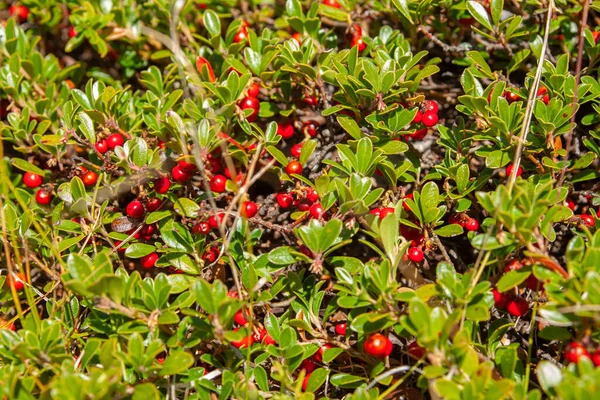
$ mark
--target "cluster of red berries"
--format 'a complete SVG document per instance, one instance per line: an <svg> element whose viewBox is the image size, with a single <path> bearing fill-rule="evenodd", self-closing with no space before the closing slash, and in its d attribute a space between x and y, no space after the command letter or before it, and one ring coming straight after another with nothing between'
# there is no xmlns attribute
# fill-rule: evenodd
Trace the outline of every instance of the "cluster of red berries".
<svg viewBox="0 0 600 400"><path fill-rule="evenodd" d="M479 229L479 222L477 219L470 217L464 213L456 213L449 216L448 223L451 224L456 224L460 225L464 229L468 231L474 232Z"/></svg>
<svg viewBox="0 0 600 400"><path fill-rule="evenodd" d="M574 341L566 345L563 353L565 361L569 363L578 363L584 358L590 359L595 367L600 367L600 348L596 348L590 355L590 351L582 344Z"/></svg>
<svg viewBox="0 0 600 400"><path fill-rule="evenodd" d="M110 150L114 150L116 147L124 145L125 141L124 137L119 133L114 133L110 135L105 139L101 139L96 141L95 148L100 154L104 154Z"/></svg>
<svg viewBox="0 0 600 400"><path fill-rule="evenodd" d="M506 99L509 104L514 102L524 100L521 96L513 90L507 89L502 93L502 97ZM536 94L537 98L542 100L546 106L550 100L550 96L546 87L541 86L538 90ZM492 91L488 95L488 103L491 103L491 99Z"/></svg>
<svg viewBox="0 0 600 400"><path fill-rule="evenodd" d="M254 326L254 331L250 334L237 341L230 342L235 348L249 348L254 342L261 342L266 345L276 345L277 343L264 327L260 326ZM234 328L234 332L243 327L248 327L249 323L246 316L250 314L245 314L242 308L234 316L234 321L239 327ZM229 291L228 296L236 299L238 296L237 292Z"/></svg>
<svg viewBox="0 0 600 400"><path fill-rule="evenodd" d="M511 315L516 317L520 317L524 315L528 312L529 308L529 303L523 298L519 296L513 295L506 293L501 293L495 288L493 288L492 291L494 297L495 307L500 310L505 310Z"/></svg>
<svg viewBox="0 0 600 400"><path fill-rule="evenodd" d="M29 14L29 10L26 6L15 4L14 4L9 7L9 14L13 17L19 22L23 22L26 21Z"/></svg>
<svg viewBox="0 0 600 400"><path fill-rule="evenodd" d="M411 124L416 126L417 130L409 136L410 139L415 140L423 139L427 133L428 128L432 128L438 123L439 119L438 113L439 111L439 104L434 100L425 100L417 110L417 112L414 117Z"/></svg>
<svg viewBox="0 0 600 400"><path fill-rule="evenodd" d="M253 122L257 119L260 108L260 102L257 97L260 91L260 86L256 83L252 83L247 91L247 96L240 100L238 105L243 111L248 109L252 112L246 116L247 122Z"/></svg>
<svg viewBox="0 0 600 400"><path fill-rule="evenodd" d="M288 209L293 206L300 212L304 212L308 211L310 216L315 219L324 218L325 216L323 208L319 201L319 197L316 191L312 188L301 188L290 193L278 193L276 196L276 201L281 209Z"/></svg>

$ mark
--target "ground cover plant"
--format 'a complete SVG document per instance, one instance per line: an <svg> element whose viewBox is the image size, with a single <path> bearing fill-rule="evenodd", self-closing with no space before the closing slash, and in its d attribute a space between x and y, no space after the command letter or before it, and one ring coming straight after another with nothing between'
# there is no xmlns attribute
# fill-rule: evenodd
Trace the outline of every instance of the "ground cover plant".
<svg viewBox="0 0 600 400"><path fill-rule="evenodd" d="M258 399L542 399L593 399L600 391L600 132L599 31L600 1L406 0L275 0L162 0L150 1L0 0L0 211L2 246L0 282L0 391L2 399Z"/></svg>

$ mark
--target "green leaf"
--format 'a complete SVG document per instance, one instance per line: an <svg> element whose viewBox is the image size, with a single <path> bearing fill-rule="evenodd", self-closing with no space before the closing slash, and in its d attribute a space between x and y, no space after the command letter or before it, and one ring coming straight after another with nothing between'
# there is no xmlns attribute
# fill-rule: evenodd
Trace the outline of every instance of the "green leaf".
<svg viewBox="0 0 600 400"><path fill-rule="evenodd" d="M92 146L96 143L96 136L94 128L93 122L87 113L81 112L77 114L77 118L80 122L79 129Z"/></svg>
<svg viewBox="0 0 600 400"><path fill-rule="evenodd" d="M204 12L203 19L204 25L211 36L211 37L220 36L221 34L221 27L220 20L217 14L212 9L208 9Z"/></svg>
<svg viewBox="0 0 600 400"><path fill-rule="evenodd" d="M410 14L407 2L407 0L392 0L393 3L403 16L411 23L413 23L413 21Z"/></svg>
<svg viewBox="0 0 600 400"><path fill-rule="evenodd" d="M164 377L165 376L178 374L184 372L194 364L194 359L193 355L182 350L175 349L167 356L162 365L159 375Z"/></svg>
<svg viewBox="0 0 600 400"><path fill-rule="evenodd" d="M476 21L489 30L492 31L493 29L489 16L484 6L475 1L471 0L467 2L467 8L470 13Z"/></svg>
<svg viewBox="0 0 600 400"><path fill-rule="evenodd" d="M135 259L143 257L155 251L155 246L141 243L132 243L126 248L125 254L127 257Z"/></svg>
<svg viewBox="0 0 600 400"><path fill-rule="evenodd" d="M438 236L445 237L452 237L463 234L463 228L458 224L449 224L437 229L434 231Z"/></svg>
<svg viewBox="0 0 600 400"><path fill-rule="evenodd" d="M491 0L490 5L491 14L492 18L493 24L497 26L500 21L501 12L503 11L504 4L504 0Z"/></svg>
<svg viewBox="0 0 600 400"><path fill-rule="evenodd" d="M292 264L297 261L295 257L290 254L290 246L282 246L284 247L279 247L272 250L268 255L268 260L272 263L276 265L288 265Z"/></svg>
<svg viewBox="0 0 600 400"><path fill-rule="evenodd" d="M363 377L353 375L344 373L339 374L333 375L330 379L331 385L341 388L356 388L367 380Z"/></svg>
<svg viewBox="0 0 600 400"><path fill-rule="evenodd" d="M502 293L507 291L519 285L526 280L531 273L530 268L522 268L518 270L511 271L503 275L502 278L498 282L497 287L498 291Z"/></svg>
<svg viewBox="0 0 600 400"><path fill-rule="evenodd" d="M200 208L200 206L192 200L184 197L179 197L173 206L174 211L178 214L185 217L192 218L196 218L198 215L198 211Z"/></svg>

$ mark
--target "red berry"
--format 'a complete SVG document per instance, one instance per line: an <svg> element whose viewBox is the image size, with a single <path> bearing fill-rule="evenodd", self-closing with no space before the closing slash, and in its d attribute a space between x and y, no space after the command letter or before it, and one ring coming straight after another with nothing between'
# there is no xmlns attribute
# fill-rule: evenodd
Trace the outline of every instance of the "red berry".
<svg viewBox="0 0 600 400"><path fill-rule="evenodd" d="M242 110L250 109L253 112L245 118L250 122L254 122L258 115L260 107L260 101L255 97L248 96L240 101L239 106Z"/></svg>
<svg viewBox="0 0 600 400"><path fill-rule="evenodd" d="M216 217L213 215L210 216L208 220L209 226L213 229L217 229L222 221L223 221L225 216L224 213L218 213L217 217ZM218 217L218 222L217 220Z"/></svg>
<svg viewBox="0 0 600 400"><path fill-rule="evenodd" d="M312 373L307 373L307 374L304 379L302 385L302 390L305 391L306 391L307 387L311 374Z"/></svg>
<svg viewBox="0 0 600 400"><path fill-rule="evenodd" d="M591 358L590 354L582 344L577 342L570 342L565 348L563 353L565 361L572 363L578 363L583 357L587 358ZM593 354L595 354L599 351L595 351L597 352Z"/></svg>
<svg viewBox="0 0 600 400"><path fill-rule="evenodd" d="M565 200L565 205L573 211L574 211L576 206L573 200L569 199Z"/></svg>
<svg viewBox="0 0 600 400"><path fill-rule="evenodd" d="M391 207L388 207L380 209L379 215L378 213L380 219L383 220L387 215L394 214L395 210L395 209Z"/></svg>
<svg viewBox="0 0 600 400"><path fill-rule="evenodd" d="M210 82L215 82L216 78L212 66L209 61L205 58L199 55L196 59L196 67L198 71L198 72L202 74L204 69L206 72L206 77L207 75Z"/></svg>
<svg viewBox="0 0 600 400"><path fill-rule="evenodd" d="M277 202L280 207L285 209L290 208L293 204L293 198L290 194L284 193L278 193L276 197Z"/></svg>
<svg viewBox="0 0 600 400"><path fill-rule="evenodd" d="M407 212L411 212L411 210L409 206L405 200L403 202L403 207ZM411 201L414 197L415 196L411 193L410 193L405 196L405 199L411 199Z"/></svg>
<svg viewBox="0 0 600 400"><path fill-rule="evenodd" d="M341 7L340 3L336 0L323 0L323 4L330 7L339 8L337 9L341 8Z"/></svg>
<svg viewBox="0 0 600 400"><path fill-rule="evenodd" d="M52 199L52 194L49 192L43 189L39 189L36 194L35 198L36 202L40 205L46 205L50 203Z"/></svg>
<svg viewBox="0 0 600 400"><path fill-rule="evenodd" d="M321 204L319 203L314 203L310 208L309 212L312 217L316 219L318 219L322 217L323 215L323 208Z"/></svg>
<svg viewBox="0 0 600 400"><path fill-rule="evenodd" d="M365 50L367 46L367 44L366 44L361 36L355 36L351 41L351 47L358 47L358 51L359 53Z"/></svg>
<svg viewBox="0 0 600 400"><path fill-rule="evenodd" d="M159 194L163 194L167 193L171 185L171 183L169 179L165 177L159 177L154 183L154 188L155 192Z"/></svg>
<svg viewBox="0 0 600 400"><path fill-rule="evenodd" d="M514 167L513 164L509 164L506 168L506 174L507 176L511 176L513 172ZM516 173L516 176L521 176L523 169L519 166Z"/></svg>
<svg viewBox="0 0 600 400"><path fill-rule="evenodd" d="M422 250L420 248L416 247L410 247L407 252L408 257L412 262L419 263L424 260L424 254Z"/></svg>
<svg viewBox="0 0 600 400"><path fill-rule="evenodd" d="M244 337L238 341L232 341L231 343L234 347L239 348L245 348L249 347L253 344L255 340L253 335L249 335L245 337ZM238 331L240 329L235 327L234 331Z"/></svg>
<svg viewBox="0 0 600 400"><path fill-rule="evenodd" d="M335 326L335 331L338 335L345 336L347 331L347 324L345 323L340 323L336 325Z"/></svg>
<svg viewBox="0 0 600 400"><path fill-rule="evenodd" d="M301 199L303 200L298 200L294 202L294 204L298 210L302 212L309 211L313 203L307 199Z"/></svg>
<svg viewBox="0 0 600 400"><path fill-rule="evenodd" d="M187 182L191 177L191 175L184 171L183 171L179 165L176 165L172 170L172 177L176 182L183 183Z"/></svg>
<svg viewBox="0 0 600 400"><path fill-rule="evenodd" d="M315 370L317 367L317 366L313 360L309 358L304 360L303 360L300 366L300 369L304 369L306 372L308 374Z"/></svg>
<svg viewBox="0 0 600 400"><path fill-rule="evenodd" d="M24 6L20 5L11 5L9 8L9 12L11 16L14 16L21 21L23 21L27 19L29 12L28 8Z"/></svg>
<svg viewBox="0 0 600 400"><path fill-rule="evenodd" d="M157 210L162 206L162 202L160 199L153 197L154 198L149 198L146 205L146 208L148 212L153 212Z"/></svg>
<svg viewBox="0 0 600 400"><path fill-rule="evenodd" d="M140 231L140 234L143 236L150 238L157 230L157 228L155 224L145 224Z"/></svg>
<svg viewBox="0 0 600 400"><path fill-rule="evenodd" d="M23 176L23 182L26 186L30 188L34 188L39 187L42 183L43 181L42 176L31 172L25 172Z"/></svg>
<svg viewBox="0 0 600 400"><path fill-rule="evenodd" d="M319 196L317 192L312 188L310 188L306 190L306 197L309 201L314 202L318 201L319 200Z"/></svg>
<svg viewBox="0 0 600 400"><path fill-rule="evenodd" d="M206 235L210 232L211 228L210 224L205 221L201 221L203 222L197 222L192 229L193 233L202 234Z"/></svg>
<svg viewBox="0 0 600 400"><path fill-rule="evenodd" d="M233 38L234 43L238 43L245 42L248 38L248 32L246 28L240 28Z"/></svg>
<svg viewBox="0 0 600 400"><path fill-rule="evenodd" d="M97 141L95 145L95 149L100 153L103 154L107 152L109 150L108 145L106 140L100 140L102 141Z"/></svg>
<svg viewBox="0 0 600 400"><path fill-rule="evenodd" d="M544 288L544 283L540 282L532 273L531 275L529 275L525 282L527 287L531 290L536 291L545 289Z"/></svg>
<svg viewBox="0 0 600 400"><path fill-rule="evenodd" d="M124 139L122 135L118 133L114 133L114 134L109 135L106 140L107 141L107 145L110 150L112 150L119 146L122 146L124 143Z"/></svg>
<svg viewBox="0 0 600 400"><path fill-rule="evenodd" d="M479 222L474 218L470 218L465 222L464 227L467 231L477 231L479 228Z"/></svg>
<svg viewBox="0 0 600 400"><path fill-rule="evenodd" d="M313 356L313 359L318 362L322 362L322 358L325 351L334 347L334 346L328 343L324 343L317 351Z"/></svg>
<svg viewBox="0 0 600 400"><path fill-rule="evenodd" d="M300 46L302 45L302 35L300 33L296 32L292 34L292 39L295 40L299 47Z"/></svg>
<svg viewBox="0 0 600 400"><path fill-rule="evenodd" d="M210 184L210 186L211 190L218 193L222 193L225 192L226 188L226 182L227 180L225 176L221 175L216 175L211 179Z"/></svg>
<svg viewBox="0 0 600 400"><path fill-rule="evenodd" d="M88 171L83 175L82 180L85 186L91 186L95 185L98 179L98 174L93 171Z"/></svg>
<svg viewBox="0 0 600 400"><path fill-rule="evenodd" d="M528 312L529 308L529 303L524 299L520 297L515 298L510 300L507 306L507 310L509 314L516 317L520 317L524 315Z"/></svg>
<svg viewBox="0 0 600 400"><path fill-rule="evenodd" d="M286 122L278 122L277 125L277 134L281 136L284 139L290 139L294 134L294 128L292 123L288 121Z"/></svg>
<svg viewBox="0 0 600 400"><path fill-rule="evenodd" d="M144 215L145 211L143 204L138 200L132 200L126 207L126 213L129 217L134 218L140 218Z"/></svg>
<svg viewBox="0 0 600 400"><path fill-rule="evenodd" d="M216 261L219 256L219 251L215 248L213 247L209 247L211 248L206 249L202 257L204 261L208 263L212 263Z"/></svg>
<svg viewBox="0 0 600 400"><path fill-rule="evenodd" d="M547 93L547 88L546 88L542 86L542 87L539 88L536 94L536 97L542 97L542 101L547 105L550 99L549 95Z"/></svg>
<svg viewBox="0 0 600 400"><path fill-rule="evenodd" d="M423 103L423 110L425 113L430 112L432 112L436 114L438 113L439 107L437 102L433 100L425 100Z"/></svg>
<svg viewBox="0 0 600 400"><path fill-rule="evenodd" d="M240 310L235 314L234 319L235 323L242 326L246 324L248 322L245 317L242 310Z"/></svg>
<svg viewBox="0 0 600 400"><path fill-rule="evenodd" d="M369 214L377 216L380 216L382 209L380 208L375 208L371 210L370 209Z"/></svg>
<svg viewBox="0 0 600 400"><path fill-rule="evenodd" d="M188 162L184 160L180 160L179 162L178 160L178 165L182 171L188 174L193 174L197 169L196 165L193 163Z"/></svg>
<svg viewBox="0 0 600 400"><path fill-rule="evenodd" d="M591 33L595 43L597 44L600 38L600 31L592 31Z"/></svg>
<svg viewBox="0 0 600 400"><path fill-rule="evenodd" d="M298 143L294 145L293 145L290 150L290 155L291 153L292 157L298 158L300 157L303 143Z"/></svg>
<svg viewBox="0 0 600 400"><path fill-rule="evenodd" d="M580 218L585 225L589 227L594 227L595 224L593 216L589 214L582 214L578 216L580 217Z"/></svg>
<svg viewBox="0 0 600 400"><path fill-rule="evenodd" d="M419 345L416 340L412 342L407 346L408 355L414 359L420 359L424 356L426 352L424 348L420 346Z"/></svg>
<svg viewBox="0 0 600 400"><path fill-rule="evenodd" d="M252 83L248 89L247 92L247 96L252 97L256 97L259 95L260 91L260 85L257 83Z"/></svg>
<svg viewBox="0 0 600 400"><path fill-rule="evenodd" d="M521 98L517 93L510 91L506 91L503 93L503 97L505 97L508 103L511 103L515 101L521 100Z"/></svg>
<svg viewBox="0 0 600 400"><path fill-rule="evenodd" d="M286 171L288 175L296 174L301 175L302 173L303 168L301 164L297 161L290 161L286 167Z"/></svg>
<svg viewBox="0 0 600 400"><path fill-rule="evenodd" d="M302 244L299 248L299 251L303 254L310 258L314 258L314 254L312 252L307 246L303 245Z"/></svg>
<svg viewBox="0 0 600 400"><path fill-rule="evenodd" d="M71 26L69 29L68 34L69 38L74 38L77 34L77 33L74 27Z"/></svg>
<svg viewBox="0 0 600 400"><path fill-rule="evenodd" d="M595 367L600 367L600 349L597 349L592 355L592 361ZM14 330L14 325L13 323L13 329L11 330Z"/></svg>
<svg viewBox="0 0 600 400"><path fill-rule="evenodd" d="M464 214L457 213L456 214L452 214L448 219L448 223L451 224L457 224L462 226L463 228L464 226L464 224L462 216Z"/></svg>
<svg viewBox="0 0 600 400"><path fill-rule="evenodd" d="M430 111L423 113L422 122L422 124L426 127L431 127L435 126L438 122L438 117L437 113Z"/></svg>
<svg viewBox="0 0 600 400"><path fill-rule="evenodd" d="M14 274L8 275L5 282L10 287L14 287L16 291L20 291L24 289L25 283L26 281L27 283L27 278L25 274L23 273L18 273Z"/></svg>
<svg viewBox="0 0 600 400"><path fill-rule="evenodd" d="M427 134L428 132L427 128L422 128L424 129L419 129L417 130L413 133L408 135L408 137L412 140L420 140L424 138Z"/></svg>
<svg viewBox="0 0 600 400"><path fill-rule="evenodd" d="M389 355L393 346L390 340L385 336L380 333L377 333L372 335L365 339L364 345L364 349L365 353L371 356L376 357L383 358Z"/></svg>
<svg viewBox="0 0 600 400"><path fill-rule="evenodd" d="M318 101L316 97L317 96L305 94L302 100L305 104L315 107L318 103Z"/></svg>
<svg viewBox="0 0 600 400"><path fill-rule="evenodd" d="M250 218L254 217L257 213L258 209L257 204L252 201L246 201L242 204L242 208L240 213L243 217Z"/></svg>
<svg viewBox="0 0 600 400"><path fill-rule="evenodd" d="M421 122L422 121L423 113L419 110L417 110L417 114L416 112L414 119L412 120L412 124L417 124Z"/></svg>
<svg viewBox="0 0 600 400"><path fill-rule="evenodd" d="M494 298L495 307L502 310L506 309L510 300L510 296L504 293L500 293L496 288L493 288L492 291Z"/></svg>
<svg viewBox="0 0 600 400"><path fill-rule="evenodd" d="M317 135L317 131L319 126L317 122L313 121L308 121L303 124L303 132L304 134L308 134L309 136L314 137Z"/></svg>

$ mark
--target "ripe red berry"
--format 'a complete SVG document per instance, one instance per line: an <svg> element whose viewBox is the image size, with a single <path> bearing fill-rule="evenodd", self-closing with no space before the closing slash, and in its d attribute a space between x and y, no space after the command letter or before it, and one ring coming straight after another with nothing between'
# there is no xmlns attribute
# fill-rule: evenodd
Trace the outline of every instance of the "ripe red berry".
<svg viewBox="0 0 600 400"><path fill-rule="evenodd" d="M379 215L378 213L380 219L383 220L387 215L394 214L395 210L395 209L391 207L388 207L380 209Z"/></svg>
<svg viewBox="0 0 600 400"><path fill-rule="evenodd" d="M129 217L134 218L140 218L144 215L145 211L143 204L138 200L132 200L126 207L126 213Z"/></svg>
<svg viewBox="0 0 600 400"><path fill-rule="evenodd" d="M182 171L188 174L193 174L197 169L196 165L185 160L179 160L178 162L178 166L180 167Z"/></svg>
<svg viewBox="0 0 600 400"><path fill-rule="evenodd" d="M290 153L292 157L298 158L300 157L303 143L298 143L294 145L293 145L290 150Z"/></svg>
<svg viewBox="0 0 600 400"><path fill-rule="evenodd" d="M430 112L437 114L439 110L439 106L437 102L433 100L425 100L423 103L423 110L425 113Z"/></svg>
<svg viewBox="0 0 600 400"><path fill-rule="evenodd" d="M531 275L529 275L525 282L526 283L526 287L534 291L543 290L544 288L544 283L540 282L532 273Z"/></svg>
<svg viewBox="0 0 600 400"><path fill-rule="evenodd" d="M511 176L513 172L514 167L513 164L509 164L506 168L506 174L507 176ZM521 176L523 171L523 169L519 166L516 173L516 176Z"/></svg>
<svg viewBox="0 0 600 400"><path fill-rule="evenodd" d="M365 50L367 46L368 45L364 42L363 37L359 36L355 36L351 41L351 47L358 47L358 51L359 53Z"/></svg>
<svg viewBox="0 0 600 400"><path fill-rule="evenodd" d="M407 351L410 357L414 359L421 359L425 354L426 353L424 348L420 346L419 345L416 340L412 342L407 346Z"/></svg>
<svg viewBox="0 0 600 400"><path fill-rule="evenodd" d="M11 5L9 8L9 13L20 21L24 21L27 19L29 12L28 8L24 6L20 5Z"/></svg>
<svg viewBox="0 0 600 400"><path fill-rule="evenodd" d="M159 194L163 194L167 193L171 185L171 183L169 179L165 177L159 177L154 183L154 188L155 192Z"/></svg>
<svg viewBox="0 0 600 400"><path fill-rule="evenodd" d="M474 218L468 218L464 224L464 228L468 231L477 231L479 228L479 222Z"/></svg>
<svg viewBox="0 0 600 400"><path fill-rule="evenodd" d="M430 111L423 113L422 120L422 124L426 127L431 127L435 126L438 122L438 114L434 112Z"/></svg>
<svg viewBox="0 0 600 400"><path fill-rule="evenodd" d="M172 177L176 182L180 183L184 183L188 181L191 177L191 175L184 171L183 172L182 168L178 165L172 169Z"/></svg>
<svg viewBox="0 0 600 400"><path fill-rule="evenodd" d="M106 140L108 148L111 150L115 149L116 147L121 146L124 144L124 139L122 135L118 133L114 133L114 134L109 135Z"/></svg>
<svg viewBox="0 0 600 400"><path fill-rule="evenodd" d="M412 124L417 124L421 122L422 121L423 113L419 110L417 110L417 114L416 112L415 116L412 121Z"/></svg>
<svg viewBox="0 0 600 400"><path fill-rule="evenodd" d="M300 33L296 32L292 34L292 38L300 47L302 44L302 35Z"/></svg>
<svg viewBox="0 0 600 400"><path fill-rule="evenodd" d="M313 203L307 199L302 199L300 200L296 200L294 203L295 207L300 211L302 212L309 211Z"/></svg>
<svg viewBox="0 0 600 400"><path fill-rule="evenodd" d="M242 310L240 310L235 314L234 319L235 323L242 326L246 324L247 324L248 321L246 319Z"/></svg>
<svg viewBox="0 0 600 400"><path fill-rule="evenodd" d="M255 97L248 96L243 99L239 102L239 107L243 110L249 109L253 112L245 118L250 122L254 122L258 116L259 111L260 107L260 101Z"/></svg>
<svg viewBox="0 0 600 400"><path fill-rule="evenodd" d="M364 345L364 349L365 353L371 356L376 357L383 358L390 355L392 350L393 346L390 340L385 336L380 333L376 333L365 339Z"/></svg>
<svg viewBox="0 0 600 400"><path fill-rule="evenodd" d="M337 323L339 324L335 325L335 331L338 335L345 336L347 331L347 324L345 323Z"/></svg>
<svg viewBox="0 0 600 400"><path fill-rule="evenodd" d="M36 174L32 172L25 172L23 176L23 182L26 186L30 188L34 188L38 187L42 184L43 180L41 175Z"/></svg>
<svg viewBox="0 0 600 400"><path fill-rule="evenodd" d="M255 82L251 84L247 91L247 96L252 97L256 97L259 95L260 91L260 85L257 83Z"/></svg>
<svg viewBox="0 0 600 400"><path fill-rule="evenodd" d="M82 183L83 182L85 186L91 186L95 185L98 179L98 174L93 171L88 171L83 175L82 179Z"/></svg>
<svg viewBox="0 0 600 400"><path fill-rule="evenodd" d="M325 351L334 347L334 346L328 343L324 343L317 351L313 356L313 359L318 362L322 362L322 358Z"/></svg>
<svg viewBox="0 0 600 400"><path fill-rule="evenodd" d="M210 184L210 186L211 190L218 193L222 193L225 192L226 188L226 182L227 180L225 176L221 175L216 175L211 179Z"/></svg>
<svg viewBox="0 0 600 400"><path fill-rule="evenodd" d="M293 205L293 198L290 194L284 193L278 193L276 196L276 200L278 204L281 208L287 209Z"/></svg>
<svg viewBox="0 0 600 400"><path fill-rule="evenodd" d="M24 289L25 283L26 281L27 283L27 278L25 274L23 273L15 273L17 274L12 274L8 275L5 282L10 287L14 287L15 291L20 291Z"/></svg>
<svg viewBox="0 0 600 400"><path fill-rule="evenodd" d="M281 136L284 139L290 139L294 134L294 128L292 123L288 121L284 122L278 122L277 125L277 134Z"/></svg>
<svg viewBox="0 0 600 400"><path fill-rule="evenodd" d="M521 100L521 98L517 93L510 91L506 91L503 93L503 97L508 101L506 102L511 103L515 101Z"/></svg>
<svg viewBox="0 0 600 400"><path fill-rule="evenodd" d="M410 247L407 252L408 257L412 262L419 263L424 260L424 254L422 250L420 248L416 247Z"/></svg>
<svg viewBox="0 0 600 400"><path fill-rule="evenodd" d="M377 216L380 216L382 209L378 207L376 208L375 208L369 211L369 214Z"/></svg>
<svg viewBox="0 0 600 400"><path fill-rule="evenodd" d="M322 217L323 215L323 208L321 204L319 203L314 203L310 208L309 212L312 217L316 219L318 219Z"/></svg>
<svg viewBox="0 0 600 400"><path fill-rule="evenodd" d="M296 174L301 175L302 173L303 168L301 164L297 161L290 161L286 167L286 171L288 175Z"/></svg>
<svg viewBox="0 0 600 400"><path fill-rule="evenodd" d="M238 341L232 341L231 343L234 347L239 348L245 348L249 347L253 344L255 340L253 335L251 334L245 337L244 337ZM240 329L235 327L234 331L238 331Z"/></svg>
<svg viewBox="0 0 600 400"><path fill-rule="evenodd" d="M194 225L192 229L193 233L201 234L205 235L209 233L211 229L211 227L209 223L205 221L201 221Z"/></svg>
<svg viewBox="0 0 600 400"><path fill-rule="evenodd" d="M224 213L218 213L217 217L216 217L213 215L210 216L208 220L209 226L213 229L217 229L222 221L223 221L225 216Z"/></svg>
<svg viewBox="0 0 600 400"><path fill-rule="evenodd" d="M303 132L304 134L308 134L309 136L314 137L317 135L318 128L319 126L317 122L313 121L308 121L303 124Z"/></svg>
<svg viewBox="0 0 600 400"><path fill-rule="evenodd" d="M154 198L149 198L146 205L146 208L148 212L153 212L157 210L162 206L162 202L160 199L153 197Z"/></svg>
<svg viewBox="0 0 600 400"><path fill-rule="evenodd" d="M600 367L600 349L597 349L592 355L592 361L595 367ZM14 327L14 324L13 325Z"/></svg>
<svg viewBox="0 0 600 400"><path fill-rule="evenodd" d="M313 371L317 368L317 366L313 360L309 358L304 360L303 360L300 366L300 369L304 369L305 370L307 374L312 372Z"/></svg>
<svg viewBox="0 0 600 400"><path fill-rule="evenodd" d="M582 344L578 342L570 342L565 348L563 353L565 361L572 363L578 363L582 358L591 358L590 354Z"/></svg>
<svg viewBox="0 0 600 400"><path fill-rule="evenodd" d="M316 96L307 94L305 94L302 100L304 103L310 106L316 106L318 103Z"/></svg>
<svg viewBox="0 0 600 400"><path fill-rule="evenodd" d="M238 32L234 35L233 39L234 43L241 43L247 41L248 37L248 32L246 28L244 27L243 27L238 30Z"/></svg>
<svg viewBox="0 0 600 400"><path fill-rule="evenodd" d="M312 202L315 202L319 200L319 196L317 192L312 188L308 188L306 191L306 199Z"/></svg>
<svg viewBox="0 0 600 400"><path fill-rule="evenodd" d="M586 226L590 227L594 227L595 224L593 216L589 214L582 214L578 216Z"/></svg>
<svg viewBox="0 0 600 400"><path fill-rule="evenodd" d="M524 299L520 297L512 298L508 303L507 308L508 313L516 317L520 317L524 315L528 312L529 308L529 303Z"/></svg>
<svg viewBox="0 0 600 400"><path fill-rule="evenodd" d="M242 208L240 212L240 213L243 217L250 218L254 217L257 213L258 209L257 204L252 201L246 201L242 204Z"/></svg>
<svg viewBox="0 0 600 400"><path fill-rule="evenodd" d="M542 101L547 105L550 99L550 98L547 92L547 88L542 86L542 87L539 88L536 94L536 97L542 97Z"/></svg>
<svg viewBox="0 0 600 400"><path fill-rule="evenodd" d="M43 189L39 189L36 194L35 198L36 202L40 205L46 205L50 203L52 199L52 194L49 192Z"/></svg>
<svg viewBox="0 0 600 400"><path fill-rule="evenodd" d="M411 201L414 197L415 196L411 193L407 194L406 193L405 200L403 202L403 207L407 212L411 212L411 210L409 206L406 201L406 199L411 199Z"/></svg>
<svg viewBox="0 0 600 400"><path fill-rule="evenodd" d="M573 211L575 210L576 206L576 205L572 199L566 199L565 201L565 205Z"/></svg>
<svg viewBox="0 0 600 400"><path fill-rule="evenodd" d="M71 26L68 31L68 34L69 38L74 38L77 34L77 33L74 27Z"/></svg>
<svg viewBox="0 0 600 400"><path fill-rule="evenodd" d="M506 309L510 300L510 296L505 293L501 293L495 288L493 288L492 291L494 298L495 307L502 310Z"/></svg>
<svg viewBox="0 0 600 400"><path fill-rule="evenodd" d="M147 239L148 241L155 232L156 234L157 228L155 224L145 224L142 228L139 233L146 238L149 238Z"/></svg>
<svg viewBox="0 0 600 400"><path fill-rule="evenodd" d="M202 257L203 260L208 263L212 263L216 261L219 256L219 251L214 247L210 247L205 250L205 251Z"/></svg>
<svg viewBox="0 0 600 400"><path fill-rule="evenodd" d="M307 373L307 374L303 380L302 387L302 391L306 391L311 374L312 373Z"/></svg>
<svg viewBox="0 0 600 400"><path fill-rule="evenodd" d="M591 33L595 43L597 44L600 38L600 31L592 31Z"/></svg>
<svg viewBox="0 0 600 400"><path fill-rule="evenodd" d="M323 4L330 7L339 8L337 9L341 8L341 7L340 3L336 0L323 0Z"/></svg>
<svg viewBox="0 0 600 400"><path fill-rule="evenodd" d="M101 141L97 141L95 145L95 149L100 153L103 154L107 152L109 150L108 145L106 140L99 140Z"/></svg>
<svg viewBox="0 0 600 400"><path fill-rule="evenodd" d="M267 331L265 330L263 330L266 334L264 336L261 340L262 342L263 343L268 346L269 345L276 345L277 343L271 335L265 332Z"/></svg>

